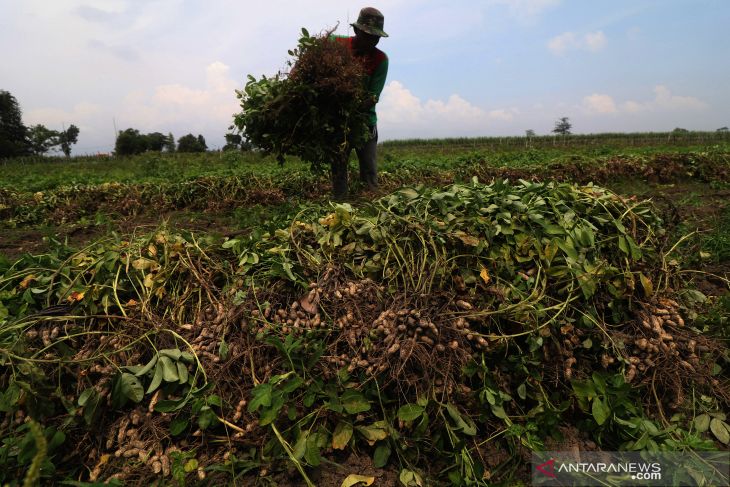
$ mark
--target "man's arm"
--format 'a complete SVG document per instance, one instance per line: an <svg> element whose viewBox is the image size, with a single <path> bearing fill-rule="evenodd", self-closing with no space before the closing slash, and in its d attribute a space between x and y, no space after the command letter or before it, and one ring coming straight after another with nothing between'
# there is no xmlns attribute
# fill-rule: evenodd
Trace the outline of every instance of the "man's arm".
<svg viewBox="0 0 730 487"><path fill-rule="evenodd" d="M389 61L387 56L378 66L371 77L368 89L370 93L374 95L376 104L379 99L381 93L384 87L387 75Z"/></svg>

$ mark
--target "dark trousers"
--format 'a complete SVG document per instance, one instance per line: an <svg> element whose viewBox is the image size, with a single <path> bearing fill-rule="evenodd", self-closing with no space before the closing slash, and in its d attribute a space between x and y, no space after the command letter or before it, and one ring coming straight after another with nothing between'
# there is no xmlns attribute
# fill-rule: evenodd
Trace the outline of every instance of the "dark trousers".
<svg viewBox="0 0 730 487"><path fill-rule="evenodd" d="M364 184L371 190L376 189L378 185L377 178L377 169L376 154L378 137L377 124L371 128L371 138L361 147L356 149L356 153L358 158L360 171L360 181ZM346 197L348 193L348 173L349 151L343 161L339 161L331 165L332 189L334 199L341 199Z"/></svg>

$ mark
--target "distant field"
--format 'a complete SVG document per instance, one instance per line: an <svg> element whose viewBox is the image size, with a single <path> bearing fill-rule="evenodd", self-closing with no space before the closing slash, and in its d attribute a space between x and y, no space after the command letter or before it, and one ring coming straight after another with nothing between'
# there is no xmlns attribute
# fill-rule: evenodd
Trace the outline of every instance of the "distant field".
<svg viewBox="0 0 730 487"><path fill-rule="evenodd" d="M395 172L405 164L422 166L426 168L451 167L465 157L479 157L494 165L516 167L534 164L558 162L567 158L593 159L615 155L688 152L692 151L721 150L730 146L730 136L725 133L691 132L679 135L670 133L581 135L562 137L545 136L537 137L496 137L445 139L421 139L385 142L380 144L379 164L382 171ZM131 157L92 156L65 158L34 158L0 161L0 187L16 191L43 191L61 186L94 185L108 182L125 183L171 183L185 181L200 177L253 176L269 178L283 178L306 171L308 166L295 158L289 158L282 168L272 158L256 153L220 153L186 154L148 153Z"/></svg>

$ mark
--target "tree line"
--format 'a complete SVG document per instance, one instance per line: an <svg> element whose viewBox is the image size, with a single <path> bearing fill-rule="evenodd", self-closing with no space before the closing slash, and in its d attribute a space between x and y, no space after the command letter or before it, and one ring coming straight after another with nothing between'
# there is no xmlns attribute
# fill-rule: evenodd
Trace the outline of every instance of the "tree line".
<svg viewBox="0 0 730 487"><path fill-rule="evenodd" d="M118 133L115 144L115 155L132 155L150 151L155 152L181 152L185 153L196 152L205 152L208 148L204 137L200 135L187 134L179 138L176 145L175 139L172 133L165 135L159 132L143 134L137 129L129 128Z"/></svg>
<svg viewBox="0 0 730 487"><path fill-rule="evenodd" d="M115 144L115 155L132 155L150 151L157 152L179 152L183 153L204 152L208 150L205 138L199 134L195 136L190 133L179 138L176 143L172 132L165 135L159 132L144 134L137 129L129 128L118 133ZM244 151L251 150L251 144L239 134L230 132L225 135L226 143L222 150L227 151L231 150Z"/></svg>
<svg viewBox="0 0 730 487"><path fill-rule="evenodd" d="M72 124L67 128L60 130L50 129L41 124L34 125L29 128L25 126L22 120L22 111L15 97L7 91L0 89L0 158L20 157L31 155L42 155L52 150L60 150L66 157L70 157L72 145L76 144L80 131L78 127Z"/></svg>
<svg viewBox="0 0 730 487"><path fill-rule="evenodd" d="M72 146L77 143L80 130L75 124L58 131L39 124L28 127L23 123L21 108L16 98L7 90L0 90L0 158L7 158L46 154L50 151L57 150L70 158ZM204 136L188 134L181 137L176 142L171 132L166 135L159 132L143 134L137 129L130 128L118 132L115 142L115 155L132 155L149 151L186 152L204 152L208 149ZM240 136L226 134L227 143L225 149L241 148Z"/></svg>

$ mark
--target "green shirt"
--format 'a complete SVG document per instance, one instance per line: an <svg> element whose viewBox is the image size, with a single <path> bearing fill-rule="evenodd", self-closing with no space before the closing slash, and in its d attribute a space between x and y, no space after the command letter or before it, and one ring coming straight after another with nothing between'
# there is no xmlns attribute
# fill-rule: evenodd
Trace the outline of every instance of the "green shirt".
<svg viewBox="0 0 730 487"><path fill-rule="evenodd" d="M387 55L381 50L374 48L370 53L363 55L354 55L353 44L354 37L340 36L333 36L334 40L347 46L351 53L362 63L366 73L365 82L366 89L373 95L377 103L384 87L387 75L389 61ZM373 126L377 124L377 116L374 104L370 110L370 125Z"/></svg>

